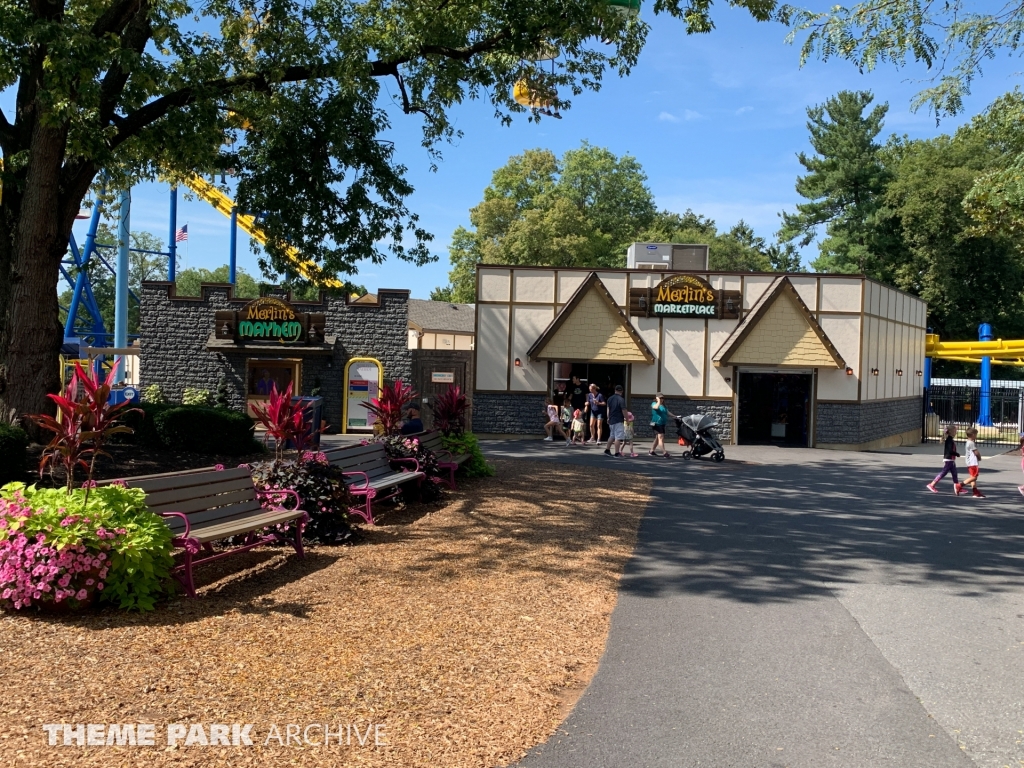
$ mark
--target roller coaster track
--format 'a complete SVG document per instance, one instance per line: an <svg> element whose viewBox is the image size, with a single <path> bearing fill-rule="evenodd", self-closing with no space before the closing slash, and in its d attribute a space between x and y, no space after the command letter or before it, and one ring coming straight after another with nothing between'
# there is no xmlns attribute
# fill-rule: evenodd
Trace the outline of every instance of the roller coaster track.
<svg viewBox="0 0 1024 768"><path fill-rule="evenodd" d="M926 357L972 363L980 363L983 357L988 357L993 364L1024 366L1024 340L1006 340L955 342L940 341L939 336L935 334L927 334L925 353Z"/></svg>
<svg viewBox="0 0 1024 768"><path fill-rule="evenodd" d="M214 185L197 175L193 174L183 182L194 193L229 219L235 206L234 201ZM324 279L319 275L319 271L313 263L303 258L297 249L291 246L285 246L285 256L299 275L315 284L333 288L343 287L343 283L333 278ZM262 245L266 245L268 238L254 216L237 212L236 217L237 226Z"/></svg>

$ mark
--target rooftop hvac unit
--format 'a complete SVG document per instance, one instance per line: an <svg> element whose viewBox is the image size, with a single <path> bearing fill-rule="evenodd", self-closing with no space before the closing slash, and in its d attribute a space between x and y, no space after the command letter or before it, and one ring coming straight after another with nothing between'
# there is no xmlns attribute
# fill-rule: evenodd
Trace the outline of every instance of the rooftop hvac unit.
<svg viewBox="0 0 1024 768"><path fill-rule="evenodd" d="M707 271L709 246L703 245L652 243L634 243L628 248L627 259L627 269L646 269L666 271Z"/></svg>

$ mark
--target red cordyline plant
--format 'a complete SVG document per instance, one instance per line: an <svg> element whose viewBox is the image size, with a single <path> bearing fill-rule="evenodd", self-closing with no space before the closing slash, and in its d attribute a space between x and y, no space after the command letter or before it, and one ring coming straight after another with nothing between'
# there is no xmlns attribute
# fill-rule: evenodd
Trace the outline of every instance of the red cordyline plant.
<svg viewBox="0 0 1024 768"><path fill-rule="evenodd" d="M130 408L127 401L115 405L108 402L117 371L115 366L102 381L94 370L85 371L77 361L75 369L64 395L51 394L47 395L57 406L59 419L43 414L30 416L31 420L42 429L53 433L53 437L43 452L39 467L40 476L49 468L52 474L53 466L61 466L65 470L67 492L71 492L74 486L74 471L81 466L87 470L86 488L91 487L96 458L102 455L109 456L103 448L112 435L132 432L131 428L117 423L128 413L140 409Z"/></svg>
<svg viewBox="0 0 1024 768"><path fill-rule="evenodd" d="M300 456L304 452L313 435L323 432L326 427L319 425L311 425L313 410L311 403L294 404L292 400L292 385L290 382L282 394L277 391L276 384L272 384L272 389L265 407L255 403L250 406L265 429L264 444L272 437L275 442L275 458L282 459L287 444L291 442Z"/></svg>
<svg viewBox="0 0 1024 768"><path fill-rule="evenodd" d="M379 398L372 398L369 403L362 404L369 412L374 414L382 432L385 436L399 434L402 417L402 412L405 406L419 398L419 394L410 386L398 379L392 385L383 387Z"/></svg>
<svg viewBox="0 0 1024 768"><path fill-rule="evenodd" d="M450 384L445 392L435 397L432 407L433 417L433 426L445 435L459 435L465 430L465 416L470 404L465 394L458 385Z"/></svg>

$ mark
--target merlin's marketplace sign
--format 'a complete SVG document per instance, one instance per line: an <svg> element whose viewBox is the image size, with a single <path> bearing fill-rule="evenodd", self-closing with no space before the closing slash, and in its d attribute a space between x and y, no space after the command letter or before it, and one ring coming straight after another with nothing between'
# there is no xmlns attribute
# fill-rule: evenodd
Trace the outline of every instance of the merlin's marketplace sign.
<svg viewBox="0 0 1024 768"><path fill-rule="evenodd" d="M320 343L324 341L325 314L314 314L298 312L288 303L278 298L262 297L250 302L238 311L216 311L216 337L220 339L231 339L237 342L275 342L285 344L301 344Z"/></svg>
<svg viewBox="0 0 1024 768"><path fill-rule="evenodd" d="M741 292L713 289L705 279L693 274L676 274L666 278L653 288L634 288L630 290L630 314L635 316L654 317L672 317L706 319L732 319L740 317Z"/></svg>
<svg viewBox="0 0 1024 768"><path fill-rule="evenodd" d="M693 275L678 275L665 279L652 290L652 315L657 316L687 316L710 317L717 316L717 308L716 293L704 279Z"/></svg>

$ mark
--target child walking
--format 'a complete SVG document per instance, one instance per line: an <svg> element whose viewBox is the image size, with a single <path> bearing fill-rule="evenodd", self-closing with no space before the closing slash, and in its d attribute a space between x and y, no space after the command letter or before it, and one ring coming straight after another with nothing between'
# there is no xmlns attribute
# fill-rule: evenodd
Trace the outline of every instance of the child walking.
<svg viewBox="0 0 1024 768"><path fill-rule="evenodd" d="M569 445L570 439L565 433L559 418L559 410L550 397L545 400L545 408L548 421L545 425L545 430L547 435L543 440L549 442L554 440L553 435L556 433L565 440L565 444Z"/></svg>
<svg viewBox="0 0 1024 768"><path fill-rule="evenodd" d="M951 425L946 428L943 455L943 469L927 487L932 493L938 493L936 486L947 474L951 474L954 485L954 495L959 495L962 490L962 485L958 479L956 459L961 455L957 452L955 438L957 430L956 426Z"/></svg>
<svg viewBox="0 0 1024 768"><path fill-rule="evenodd" d="M585 441L585 424L582 413L580 409L575 409L573 415L571 433L573 444L583 445Z"/></svg>
<svg viewBox="0 0 1024 768"><path fill-rule="evenodd" d="M965 480L964 485L969 485L972 489L974 498L984 498L984 494L977 488L977 481L980 469L981 455L976 443L977 429L971 428L966 431L967 441L965 447L966 457L966 461L969 477Z"/></svg>
<svg viewBox="0 0 1024 768"><path fill-rule="evenodd" d="M622 456L628 455L631 457L636 457L639 455L635 452L634 441L634 416L631 412L626 411L624 417L624 430L625 438L622 449ZM629 448L629 454L625 452L626 444Z"/></svg>
<svg viewBox="0 0 1024 768"><path fill-rule="evenodd" d="M564 431L568 442L570 439L571 431L572 413L567 396L563 401L560 411L560 415Z"/></svg>

